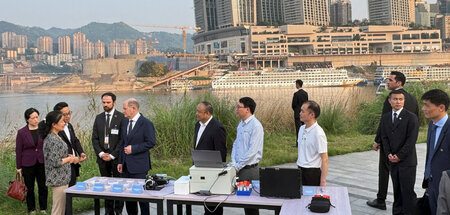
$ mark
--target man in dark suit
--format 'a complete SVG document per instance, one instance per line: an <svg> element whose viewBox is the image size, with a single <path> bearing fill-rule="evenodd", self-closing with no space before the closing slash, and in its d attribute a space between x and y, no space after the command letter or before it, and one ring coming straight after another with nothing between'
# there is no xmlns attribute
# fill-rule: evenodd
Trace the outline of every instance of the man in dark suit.
<svg viewBox="0 0 450 215"><path fill-rule="evenodd" d="M373 148L376 152L380 148L379 166L378 189L377 198L371 201L367 201L367 205L379 209L386 210L386 206L385 201L387 195L389 176L389 171L390 166L384 150L381 144L381 136L380 127L379 127L374 141ZM399 90L405 95L404 108L413 113L418 117L419 110L417 100L414 96L406 92L403 88L403 86L406 82L406 78L403 73L396 71L392 71L387 81L387 86L389 90ZM382 114L380 115L393 111L387 97L383 105ZM381 119L380 122L381 125Z"/></svg>
<svg viewBox="0 0 450 215"><path fill-rule="evenodd" d="M417 158L415 145L417 140L419 126L418 119L416 115L403 108L404 107L405 95L399 90L393 90L390 93L388 98L392 108L391 112L386 113L382 116L380 128L381 132L382 144L385 153L384 155L389 160L394 193L393 214L413 214L415 205L416 195L414 190L417 162Z"/></svg>
<svg viewBox="0 0 450 215"><path fill-rule="evenodd" d="M71 163L71 179L69 183L69 187L76 184L77 178L80 174L80 166L81 168L80 162L83 162L87 158L85 153L84 153L83 149L79 140L76 136L72 125L70 122L72 113L67 103L65 102L60 102L54 106L54 111L58 110L62 112L63 116L63 120L66 124L65 125L64 130L59 132L59 136L65 141L68 147L68 153L75 157L79 157L75 163Z"/></svg>
<svg viewBox="0 0 450 215"><path fill-rule="evenodd" d="M119 151L119 163L117 166L118 172L123 174L122 176L126 178L138 178L145 179L148 172L151 168L150 153L150 149L155 146L156 142L155 132L153 124L150 120L146 118L139 113L139 104L134 97L125 101L123 105L123 112L125 119L123 120L121 144ZM126 203L127 214L136 215L138 212L137 203L128 201ZM144 202L139 202L141 214L145 215L149 215L149 204Z"/></svg>
<svg viewBox="0 0 450 215"><path fill-rule="evenodd" d="M117 170L117 165L118 163L122 123L124 116L121 112L117 111L114 107L116 103L116 97L112 92L108 92L101 95L104 112L96 116L94 123L92 135L92 142L95 153L97 156L97 163L98 163L101 176L110 177L120 177L120 174ZM123 201L115 200L117 201L109 200L105 200L105 214L108 215L121 214L123 209Z"/></svg>
<svg viewBox="0 0 450 215"><path fill-rule="evenodd" d="M304 124L300 119L300 113L302 105L307 101L308 101L308 96L307 92L303 90L302 85L303 87L303 81L299 79L300 80L296 80L296 84L297 92L294 93L292 103L292 108L294 112L294 118L296 130L297 139L295 140L298 140L298 135L300 126ZM295 147L298 147L298 142L296 141Z"/></svg>
<svg viewBox="0 0 450 215"><path fill-rule="evenodd" d="M208 102L205 101L198 104L197 109L196 116L198 121L195 125L194 146L194 150L215 150L221 152L222 161L225 162L226 160L227 149L226 148L226 133L225 129L220 122L212 117L213 109L212 105ZM219 215L223 214L223 207L218 207L215 211L211 212L214 208L210 209L204 207L205 211L205 215L214 214Z"/></svg>
<svg viewBox="0 0 450 215"><path fill-rule="evenodd" d="M421 98L423 102L422 110L426 118L431 120L429 124L427 138L427 150L425 170L423 187L426 188L429 195L429 203L432 214L436 214L437 208L437 201L439 193L439 184L442 176L442 172L450 169L450 123L447 112L450 101L448 94L441 90L437 89L433 89L423 94Z"/></svg>

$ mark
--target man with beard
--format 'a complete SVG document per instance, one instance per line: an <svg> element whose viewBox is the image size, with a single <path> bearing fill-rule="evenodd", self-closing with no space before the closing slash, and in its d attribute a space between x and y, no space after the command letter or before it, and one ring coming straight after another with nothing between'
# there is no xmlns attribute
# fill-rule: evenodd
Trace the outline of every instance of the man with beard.
<svg viewBox="0 0 450 215"><path fill-rule="evenodd" d="M116 97L112 92L107 92L101 96L104 112L96 116L94 123L92 137L92 141L93 147L97 156L97 163L98 163L101 176L110 177L120 177L120 174L117 170L117 166L118 162L122 123L124 118L124 114L114 109L116 102ZM124 205L123 201L105 200L105 214L110 215L121 214Z"/></svg>

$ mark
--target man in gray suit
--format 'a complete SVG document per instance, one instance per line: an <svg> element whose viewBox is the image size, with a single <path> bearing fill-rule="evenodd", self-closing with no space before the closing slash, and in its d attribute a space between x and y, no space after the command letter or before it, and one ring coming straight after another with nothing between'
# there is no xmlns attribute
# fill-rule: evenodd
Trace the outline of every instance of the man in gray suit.
<svg viewBox="0 0 450 215"><path fill-rule="evenodd" d="M439 194L437 204L437 214L439 215L443 214L450 215L450 170L446 170L448 171L443 171L439 187Z"/></svg>

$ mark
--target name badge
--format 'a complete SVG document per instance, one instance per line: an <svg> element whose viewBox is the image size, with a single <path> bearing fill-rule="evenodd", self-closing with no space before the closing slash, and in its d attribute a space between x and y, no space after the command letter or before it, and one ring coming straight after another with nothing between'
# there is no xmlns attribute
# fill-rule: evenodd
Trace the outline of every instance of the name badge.
<svg viewBox="0 0 450 215"><path fill-rule="evenodd" d="M109 144L109 136L105 136L104 140L104 144Z"/></svg>
<svg viewBox="0 0 450 215"><path fill-rule="evenodd" d="M117 129L111 129L111 134L116 135L118 135L119 134L119 130Z"/></svg>
<svg viewBox="0 0 450 215"><path fill-rule="evenodd" d="M143 186L141 185L133 185L131 191L131 193L138 194L142 194L143 190Z"/></svg>
<svg viewBox="0 0 450 215"><path fill-rule="evenodd" d="M75 188L75 190L86 190L87 183L85 182L77 182Z"/></svg>
<svg viewBox="0 0 450 215"><path fill-rule="evenodd" d="M100 183L96 183L95 185L94 183L93 191L100 192L104 191L104 184Z"/></svg>

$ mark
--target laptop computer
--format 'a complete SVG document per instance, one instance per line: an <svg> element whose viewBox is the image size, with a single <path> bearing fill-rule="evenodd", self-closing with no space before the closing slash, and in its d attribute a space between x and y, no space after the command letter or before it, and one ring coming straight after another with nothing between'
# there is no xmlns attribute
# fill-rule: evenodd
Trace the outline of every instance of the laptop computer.
<svg viewBox="0 0 450 215"><path fill-rule="evenodd" d="M222 158L220 152L221 151L205 150L191 150L192 157L195 167L201 167L218 168L222 168L227 166L227 163L223 162L222 163Z"/></svg>
<svg viewBox="0 0 450 215"><path fill-rule="evenodd" d="M259 171L260 177L260 196L267 197L293 198L301 198L302 192L301 177L302 179L301 170L296 168L288 168L266 167L261 167Z"/></svg>

